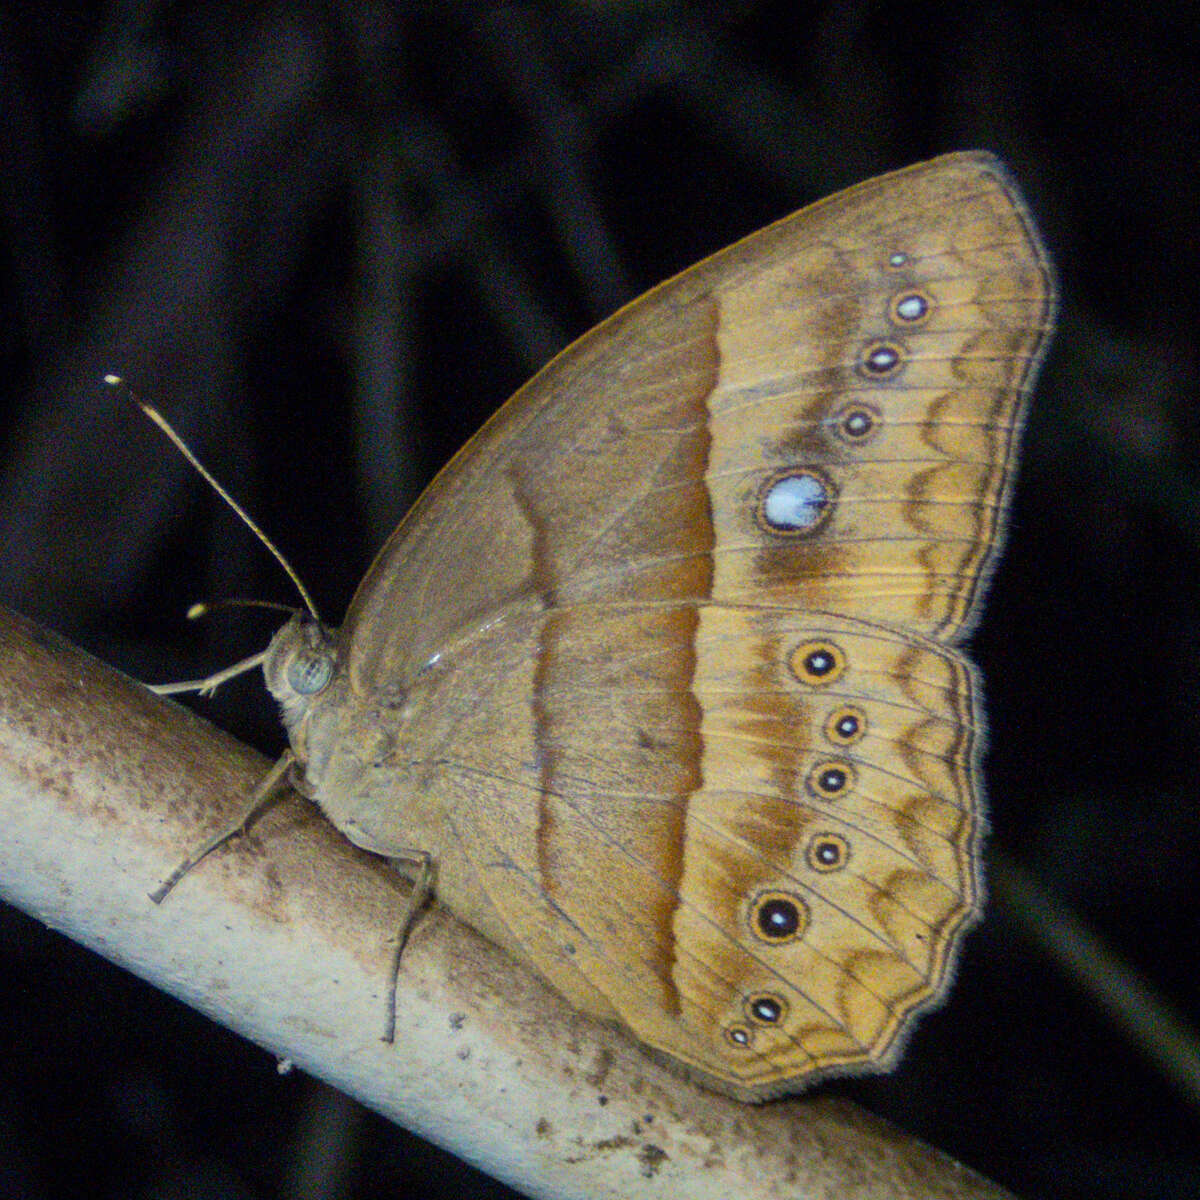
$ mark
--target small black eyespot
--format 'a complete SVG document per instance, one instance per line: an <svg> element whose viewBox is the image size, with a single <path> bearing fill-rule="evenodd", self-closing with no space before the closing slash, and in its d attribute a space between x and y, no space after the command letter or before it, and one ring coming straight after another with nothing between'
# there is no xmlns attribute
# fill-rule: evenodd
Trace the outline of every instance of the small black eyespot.
<svg viewBox="0 0 1200 1200"><path fill-rule="evenodd" d="M925 321L932 310L931 298L925 293L914 289L898 294L891 303L890 312L892 320L900 324L917 325Z"/></svg>
<svg viewBox="0 0 1200 1200"><path fill-rule="evenodd" d="M845 405L833 415L833 428L838 437L844 442L851 445L861 445L877 435L881 427L881 419L880 412L872 406L863 403L856 402Z"/></svg>
<svg viewBox="0 0 1200 1200"><path fill-rule="evenodd" d="M737 1049L745 1049L751 1046L753 1039L753 1031L741 1025L735 1025L727 1028L724 1033L727 1041Z"/></svg>
<svg viewBox="0 0 1200 1200"><path fill-rule="evenodd" d="M747 1013L753 1022L764 1025L771 1025L778 1024L783 1018L786 1006L780 998L771 994L763 994L751 998L747 1004Z"/></svg>
<svg viewBox="0 0 1200 1200"><path fill-rule="evenodd" d="M772 941L788 940L798 935L802 925L802 911L797 901L787 896L771 896L760 901L755 910L755 920L759 934Z"/></svg>
<svg viewBox="0 0 1200 1200"><path fill-rule="evenodd" d="M838 768L830 768L821 773L820 780L823 789L827 791L840 791L845 787L847 780L846 772Z"/></svg>
<svg viewBox="0 0 1200 1200"><path fill-rule="evenodd" d="M803 642L789 653L789 665L792 673L799 682L812 686L823 686L834 682L841 677L846 668L846 658L841 649L834 643L821 639Z"/></svg>
<svg viewBox="0 0 1200 1200"><path fill-rule="evenodd" d="M860 742L865 735L867 727L867 719L865 713L855 705L846 705L833 710L827 718L824 728L827 739L838 745L847 746Z"/></svg>
<svg viewBox="0 0 1200 1200"><path fill-rule="evenodd" d="M815 836L808 845L806 852L806 860L813 870L824 873L840 870L848 863L850 854L849 843L841 835L833 833L823 833Z"/></svg>
<svg viewBox="0 0 1200 1200"><path fill-rule="evenodd" d="M834 799L846 791L854 781L853 769L849 763L838 761L825 761L816 764L809 775L809 785L814 793L823 798Z"/></svg>
<svg viewBox="0 0 1200 1200"><path fill-rule="evenodd" d="M860 361L862 371L874 378L885 378L894 374L900 369L903 361L901 349L890 342L877 342L867 347Z"/></svg>

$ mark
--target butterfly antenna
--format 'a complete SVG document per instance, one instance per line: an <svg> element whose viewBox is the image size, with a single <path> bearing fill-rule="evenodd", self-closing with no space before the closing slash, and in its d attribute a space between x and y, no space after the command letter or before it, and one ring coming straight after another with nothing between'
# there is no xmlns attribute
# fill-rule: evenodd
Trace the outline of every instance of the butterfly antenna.
<svg viewBox="0 0 1200 1200"><path fill-rule="evenodd" d="M186 616L188 620L200 620L220 610L230 608L253 608L295 615L298 611L295 607L281 603L248 598L229 597L214 601L201 601L194 603L187 609Z"/></svg>
<svg viewBox="0 0 1200 1200"><path fill-rule="evenodd" d="M292 581L310 615L316 620L320 619L312 599L297 574L280 551L266 534L201 462L158 410L139 398L125 380L119 375L109 374L104 377L104 382L110 386L122 389L132 402L137 405L148 418L159 427L177 449L226 503L234 511L281 566Z"/></svg>

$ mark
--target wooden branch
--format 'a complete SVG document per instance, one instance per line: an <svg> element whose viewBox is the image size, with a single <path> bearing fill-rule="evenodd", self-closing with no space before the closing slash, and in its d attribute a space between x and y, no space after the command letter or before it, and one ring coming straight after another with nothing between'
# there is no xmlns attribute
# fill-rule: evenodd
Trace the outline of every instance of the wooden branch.
<svg viewBox="0 0 1200 1200"><path fill-rule="evenodd" d="M397 1042L381 1042L392 939L405 888L388 866L352 848L308 803L289 797L186 878L160 908L146 895L183 855L243 804L268 764L231 738L26 621L0 608L0 894L17 906L398 1122L534 1197L790 1197L1001 1198L1007 1193L842 1100L817 1097L752 1107L718 1097L672 1076L618 1031L580 1017L506 956L437 907L419 921L405 954L400 984Z"/></svg>

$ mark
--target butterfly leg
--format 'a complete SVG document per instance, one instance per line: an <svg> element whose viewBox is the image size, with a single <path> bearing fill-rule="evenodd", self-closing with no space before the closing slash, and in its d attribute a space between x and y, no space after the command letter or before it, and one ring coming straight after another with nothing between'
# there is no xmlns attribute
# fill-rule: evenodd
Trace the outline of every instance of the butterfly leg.
<svg viewBox="0 0 1200 1200"><path fill-rule="evenodd" d="M268 804L274 797L284 776L289 772L294 762L294 756L290 750L284 753L256 788L246 808L238 818L207 840L172 871L170 875L149 896L155 904L160 904L181 879L217 848L233 837L244 834L249 824Z"/></svg>
<svg viewBox="0 0 1200 1200"><path fill-rule="evenodd" d="M412 887L399 925L390 973L390 981L382 1040L389 1045L394 1042L396 1022L398 981L403 953L417 917L432 893L434 876L434 863L432 855L428 851L405 848L390 848L384 852L387 859L403 873L411 873L405 868L416 868L412 880Z"/></svg>
<svg viewBox="0 0 1200 1200"><path fill-rule="evenodd" d="M193 692L201 696L211 696L221 684L262 665L266 658L267 652L263 651L242 660L224 669L202 679L163 684L147 685L148 689L156 694L165 696Z"/></svg>

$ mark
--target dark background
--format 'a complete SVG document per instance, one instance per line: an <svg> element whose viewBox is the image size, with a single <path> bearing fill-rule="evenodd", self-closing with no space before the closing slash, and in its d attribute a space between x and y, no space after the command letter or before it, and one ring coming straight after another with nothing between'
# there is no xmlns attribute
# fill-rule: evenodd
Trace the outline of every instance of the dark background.
<svg viewBox="0 0 1200 1200"><path fill-rule="evenodd" d="M1190 1022L1200 1018L1197 542L1200 418L1197 391L1197 27L1191 5L1076 3L663 3L479 6L469 4L109 4L0 9L0 388L0 600L50 624L106 659L148 680L198 675L261 648L275 621L251 613L188 625L181 614L195 598L246 595L295 602L287 580L150 426L98 380L119 369L160 405L281 545L335 621L376 548L430 473L546 358L625 299L773 218L859 179L951 149L986 147L1004 156L1020 180L1061 270L1063 315L1027 429L1009 544L973 646L989 683L992 844L1047 889L1032 911L1052 931L1065 905ZM16 913L0 919L0 1197L498 1196L508 1194L300 1076L279 1077L271 1058ZM950 1003L923 1024L898 1072L835 1088L1029 1197L1200 1197L1200 1113L1034 941L1003 893L970 940ZM201 710L273 754L282 738L257 677L228 686Z"/></svg>

